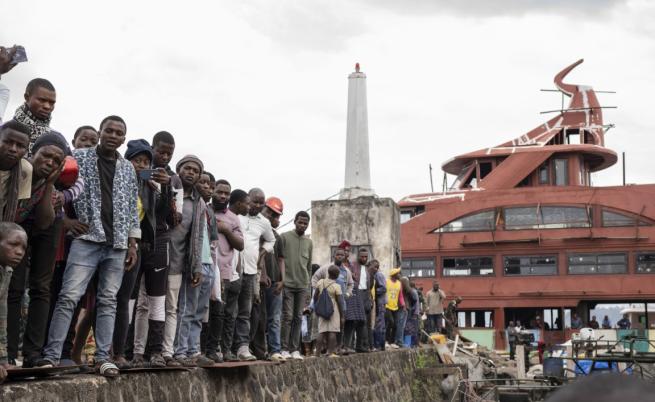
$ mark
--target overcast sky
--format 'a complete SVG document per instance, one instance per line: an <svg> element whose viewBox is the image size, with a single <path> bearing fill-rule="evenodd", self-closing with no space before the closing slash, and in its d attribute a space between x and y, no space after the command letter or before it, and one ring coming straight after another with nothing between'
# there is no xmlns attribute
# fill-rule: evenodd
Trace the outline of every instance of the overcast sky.
<svg viewBox="0 0 655 402"><path fill-rule="evenodd" d="M97 126L104 116L117 113L126 119L129 139L150 138L158 130L168 130L177 138L176 160L187 153L196 153L217 177L228 179L237 188L261 187L284 201L286 219L312 202L335 194L343 185L346 125L347 77L358 61L368 77L369 123L372 185L378 195L395 198L429 190L428 164L435 166L435 188L441 188L441 164L454 155L502 143L528 131L549 118L539 112L560 107L559 94L538 92L540 88L551 88L554 74L581 57L586 60L566 81L619 92L615 95L598 95L602 104L620 107L604 112L606 122L618 126L606 136L607 146L627 154L627 181L637 183L655 183L652 164L655 127L655 78L655 2L646 0L482 0L460 1L434 0L328 0L158 1L66 2L0 0L0 41L3 45L24 44L30 61L1 78L13 91L5 120L21 102L25 83L36 76L51 79L59 95L51 126L71 138L76 127L87 124ZM593 178L598 185L621 184L620 163Z"/></svg>

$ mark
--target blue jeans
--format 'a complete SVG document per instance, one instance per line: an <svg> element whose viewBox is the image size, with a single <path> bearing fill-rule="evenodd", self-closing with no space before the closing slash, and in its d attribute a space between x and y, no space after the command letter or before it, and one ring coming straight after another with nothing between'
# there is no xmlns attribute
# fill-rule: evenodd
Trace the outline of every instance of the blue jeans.
<svg viewBox="0 0 655 402"><path fill-rule="evenodd" d="M396 326L395 344L402 347L404 344L404 330L407 318L407 311L403 309L399 309L398 314L398 318Z"/></svg>
<svg viewBox="0 0 655 402"><path fill-rule="evenodd" d="M282 297L282 292L276 295L273 292L277 283L273 282L270 287L265 289L265 295L266 299L265 301L267 308L267 333L269 354L278 353L281 351L281 329Z"/></svg>
<svg viewBox="0 0 655 402"><path fill-rule="evenodd" d="M116 297L122 282L125 264L126 250L115 249L109 245L76 239L71 246L63 278L62 287L52 316L47 344L43 350L43 357L54 363L58 363L76 305L85 293L88 285L94 274L98 271L98 283L96 295L96 325L95 332L96 346L95 361L101 361L109 359L109 353L113 336L117 301Z"/></svg>
<svg viewBox="0 0 655 402"><path fill-rule="evenodd" d="M183 274L183 282L180 290L178 306L178 319L175 346L175 357L190 357L198 353L200 348L200 336L202 328L202 321L209 307L209 301L214 278L214 271L211 264L203 264L202 279L201 283L196 287L192 287L192 277L188 274Z"/></svg>

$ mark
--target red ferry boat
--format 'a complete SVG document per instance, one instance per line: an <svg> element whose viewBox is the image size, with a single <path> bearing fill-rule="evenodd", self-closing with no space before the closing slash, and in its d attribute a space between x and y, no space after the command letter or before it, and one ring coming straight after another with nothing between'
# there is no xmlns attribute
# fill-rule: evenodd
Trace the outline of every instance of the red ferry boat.
<svg viewBox="0 0 655 402"><path fill-rule="evenodd" d="M571 99L568 107L555 111L556 116L514 140L455 157L441 165L444 171L458 177L447 192L410 195L400 201L402 262L403 272L427 292L436 278L449 297L463 297L459 322L469 336L498 349L506 348L505 329L511 319L530 327L539 315L543 324L536 323L545 343L560 342L569 337L570 317L575 312L585 323L590 319L589 312L599 303L647 302L655 299L655 184L600 187L591 185L590 175L617 163L617 153L605 147L604 135L609 126L604 125L602 108L592 87L563 83L564 77L584 60L580 60L555 75L556 88ZM644 330L650 328L646 311L646 322L641 324Z"/></svg>

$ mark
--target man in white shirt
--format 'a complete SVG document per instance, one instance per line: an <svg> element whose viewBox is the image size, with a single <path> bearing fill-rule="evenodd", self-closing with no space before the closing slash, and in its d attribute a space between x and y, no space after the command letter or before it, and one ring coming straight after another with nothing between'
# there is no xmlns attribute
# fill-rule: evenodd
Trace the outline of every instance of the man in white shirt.
<svg viewBox="0 0 655 402"><path fill-rule="evenodd" d="M259 274L263 274L262 281L267 279L265 271L259 269L260 248L269 253L273 251L275 240L270 221L261 214L265 203L265 194L260 188L254 188L249 191L250 205L248 216L239 216L244 239L244 249L241 254L243 269L238 304L238 312L236 320L233 347L237 348L237 359L247 361L256 360L255 356L249 351L250 337L250 317L254 296L259 294L258 278Z"/></svg>

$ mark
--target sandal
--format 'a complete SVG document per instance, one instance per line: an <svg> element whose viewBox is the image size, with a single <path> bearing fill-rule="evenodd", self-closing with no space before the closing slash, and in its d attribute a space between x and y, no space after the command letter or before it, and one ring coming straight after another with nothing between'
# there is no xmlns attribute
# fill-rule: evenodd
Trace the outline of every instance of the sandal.
<svg viewBox="0 0 655 402"><path fill-rule="evenodd" d="M115 356L113 360L115 365L121 370L129 369L133 367L132 366L130 362L123 356Z"/></svg>
<svg viewBox="0 0 655 402"><path fill-rule="evenodd" d="M153 354L150 359L150 367L153 368L162 368L167 366L167 362L166 361L161 354Z"/></svg>
<svg viewBox="0 0 655 402"><path fill-rule="evenodd" d="M182 367L182 365L180 362L173 358L168 356L164 356L164 360L166 361L166 366L169 367Z"/></svg>
<svg viewBox="0 0 655 402"><path fill-rule="evenodd" d="M96 364L95 368L97 374L107 377L111 378L116 377L120 374L118 367L113 363L109 361L101 361Z"/></svg>

